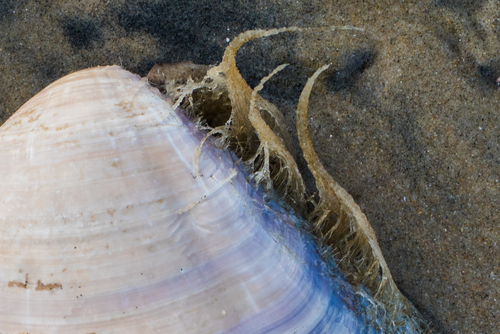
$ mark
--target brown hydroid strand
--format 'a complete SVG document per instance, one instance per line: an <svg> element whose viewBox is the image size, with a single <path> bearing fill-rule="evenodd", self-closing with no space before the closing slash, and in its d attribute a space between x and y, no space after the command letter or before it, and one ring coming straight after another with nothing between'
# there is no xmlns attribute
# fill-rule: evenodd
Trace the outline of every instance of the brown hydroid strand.
<svg viewBox="0 0 500 334"><path fill-rule="evenodd" d="M332 248L332 252L336 253L341 267L355 285L364 284L371 290L375 299L384 305L386 309L390 314L387 320L391 322L398 318L401 314L409 316L404 320L413 322L418 328L425 324L423 319L411 303L401 294L394 281L380 249L374 232L366 217L350 195L331 177L322 164L314 150L307 126L307 111L310 94L314 83L318 76L331 65L324 65L315 72L313 76L309 78L300 96L297 108L297 132L301 148L309 169L314 177L318 191L319 201L313 211L309 214L309 218L323 242Z"/></svg>

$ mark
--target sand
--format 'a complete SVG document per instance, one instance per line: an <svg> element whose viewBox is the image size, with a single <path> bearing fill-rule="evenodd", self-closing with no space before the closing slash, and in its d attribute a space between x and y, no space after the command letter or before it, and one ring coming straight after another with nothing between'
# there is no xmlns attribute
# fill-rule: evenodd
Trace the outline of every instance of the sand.
<svg viewBox="0 0 500 334"><path fill-rule="evenodd" d="M432 324L441 333L497 333L500 325L500 222L499 211L500 175L500 94L494 81L500 76L500 4L497 0L371 1L196 1L4 1L0 2L0 124L25 102L51 82L71 72L97 65L117 64L144 77L155 63L189 60L202 64L218 64L228 40L247 29L293 26L306 27L348 25L364 28L363 32L345 31L337 33L282 35L249 43L237 54L242 73L252 86L281 62L291 65L268 83L263 93L284 112L291 132L294 127L294 109L303 84L318 67L331 62L333 66L317 81L311 100L309 126L316 149L328 171L355 199L372 223L387 262L398 286ZM298 150L299 163L304 167Z"/></svg>

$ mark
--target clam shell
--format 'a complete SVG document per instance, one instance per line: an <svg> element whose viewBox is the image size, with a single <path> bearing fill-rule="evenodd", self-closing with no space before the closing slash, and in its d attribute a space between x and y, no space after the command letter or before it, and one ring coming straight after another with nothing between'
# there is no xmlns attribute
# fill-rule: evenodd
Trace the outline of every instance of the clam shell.
<svg viewBox="0 0 500 334"><path fill-rule="evenodd" d="M114 65L84 70L56 81L30 100L0 128L0 318L0 333L328 333L375 333L349 285L319 258L315 242L299 228L307 224L283 205L267 198L247 181L247 175L227 152L205 145L199 158L199 174L194 165L194 157L204 135L144 80Z"/></svg>

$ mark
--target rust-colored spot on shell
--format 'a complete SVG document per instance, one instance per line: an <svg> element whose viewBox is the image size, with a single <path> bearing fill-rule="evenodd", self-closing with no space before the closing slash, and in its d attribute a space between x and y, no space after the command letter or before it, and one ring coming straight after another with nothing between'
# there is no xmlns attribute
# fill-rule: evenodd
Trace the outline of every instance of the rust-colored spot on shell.
<svg viewBox="0 0 500 334"><path fill-rule="evenodd" d="M26 289L28 284L28 274L26 274L25 282L24 283L22 282L12 281L8 282L8 287L17 287Z"/></svg>
<svg viewBox="0 0 500 334"><path fill-rule="evenodd" d="M38 286L34 289L37 291L50 290L58 288L62 288L62 285L58 283L46 284L46 285L40 282L42 281L38 280L37 285Z"/></svg>

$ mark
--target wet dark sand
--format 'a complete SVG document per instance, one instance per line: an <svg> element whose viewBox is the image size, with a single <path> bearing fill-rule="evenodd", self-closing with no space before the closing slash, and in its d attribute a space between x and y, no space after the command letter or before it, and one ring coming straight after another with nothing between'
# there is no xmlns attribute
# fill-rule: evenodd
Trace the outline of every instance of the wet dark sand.
<svg viewBox="0 0 500 334"><path fill-rule="evenodd" d="M500 220L499 213L500 173L500 95L494 80L500 76L500 4L497 0L378 1L351 0L337 3L313 1L226 1L221 4L213 1L171 1L167 4L156 1L2 1L0 5L0 122L4 121L25 102L51 82L73 71L97 65L120 64L127 69L144 76L155 63L189 60L204 64L217 64L220 60L227 40L248 29L294 26L352 25L365 28L364 32L344 32L329 34L287 34L250 43L238 54L242 73L253 86L277 65L285 62L291 65L267 84L264 94L282 109L292 131L295 105L303 85L316 68L331 62L332 66L316 83L311 102L309 126L317 151L329 172L354 197L372 224L396 283L438 331L445 333L497 333L500 326Z"/></svg>

